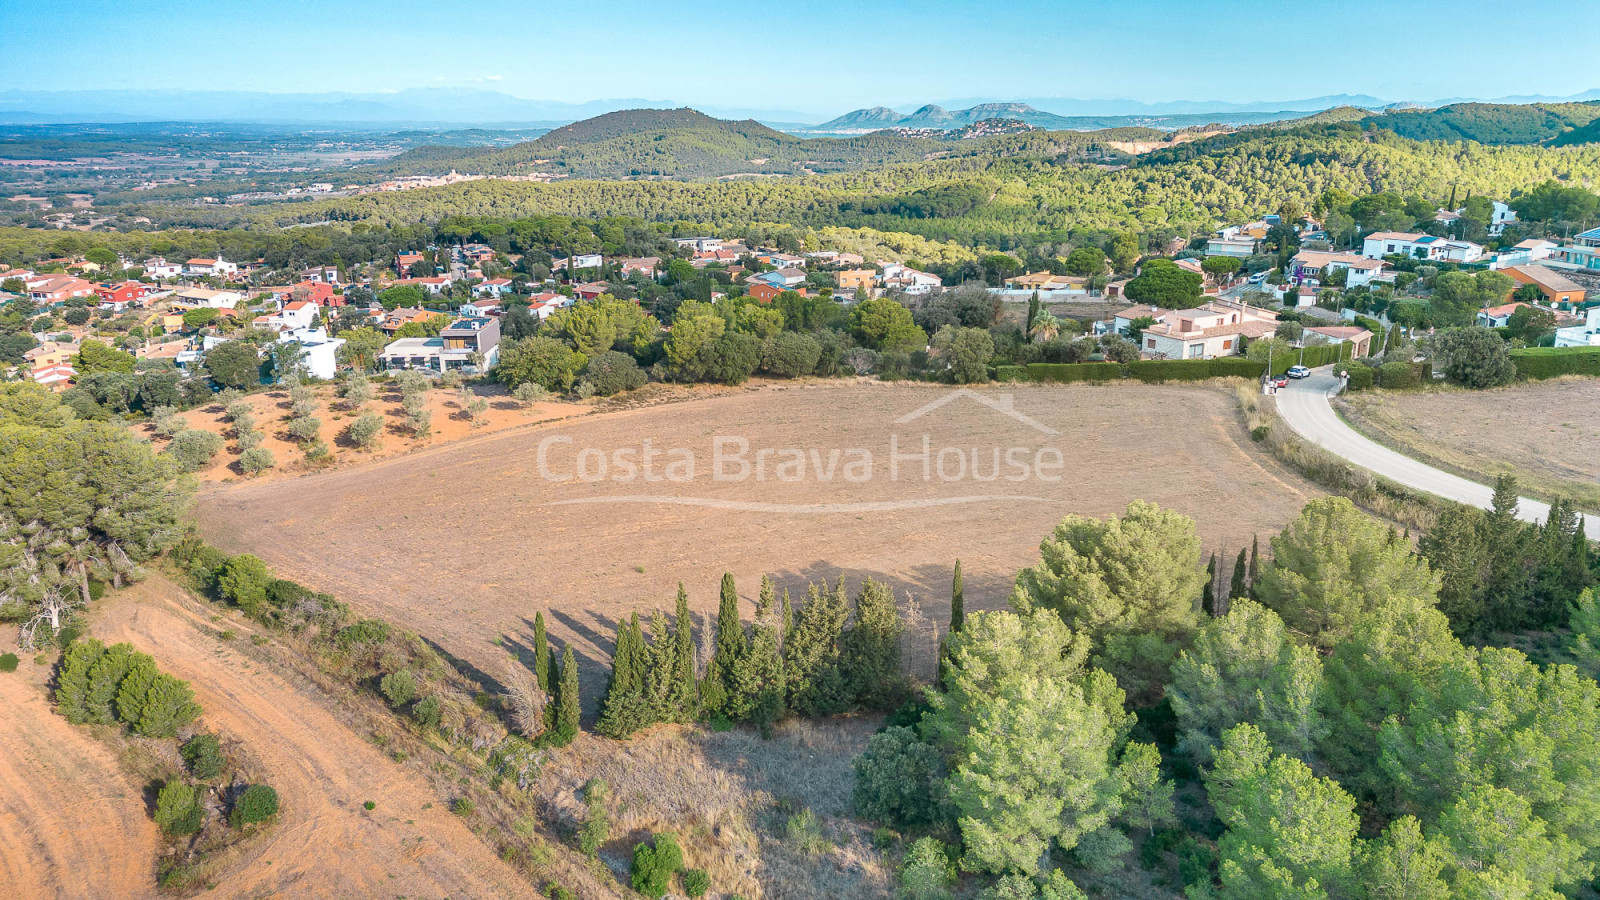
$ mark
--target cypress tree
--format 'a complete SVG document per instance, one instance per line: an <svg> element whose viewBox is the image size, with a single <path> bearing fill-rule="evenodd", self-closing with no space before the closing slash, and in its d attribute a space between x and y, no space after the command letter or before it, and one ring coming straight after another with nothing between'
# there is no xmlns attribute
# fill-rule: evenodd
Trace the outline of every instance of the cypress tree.
<svg viewBox="0 0 1600 900"><path fill-rule="evenodd" d="M550 743L557 747L569 745L579 732L580 708L579 687L574 652L569 643L563 651L560 669L555 726L552 732Z"/></svg>
<svg viewBox="0 0 1600 900"><path fill-rule="evenodd" d="M1246 576L1248 564L1246 552L1242 547L1235 562L1228 596L1228 600L1246 598L1248 594Z"/></svg>
<svg viewBox="0 0 1600 900"><path fill-rule="evenodd" d="M676 721L677 711L673 703L676 654L672 631L663 613L656 611L651 616L649 632L650 638L646 644L641 636L643 668L644 697L650 711L650 722Z"/></svg>
<svg viewBox="0 0 1600 900"><path fill-rule="evenodd" d="M950 626L949 630L952 634L960 631L964 623L964 588L961 563L958 558L955 562L952 586L952 596Z"/></svg>
<svg viewBox="0 0 1600 900"><path fill-rule="evenodd" d="M637 613L630 620L619 623L614 653L610 681L596 728L599 733L617 739L624 738L648 723L648 714L645 707L641 667L642 639ZM547 711L552 729L558 721L559 697L556 703L548 704Z"/></svg>
<svg viewBox="0 0 1600 900"><path fill-rule="evenodd" d="M764 736L770 734L770 726L782 717L784 710L784 676L778 641L777 625L769 615L756 621L751 630L750 645L735 663L730 681L732 686L726 704L729 718L746 721L758 727Z"/></svg>
<svg viewBox="0 0 1600 900"><path fill-rule="evenodd" d="M680 582L676 603L671 656L672 670L668 701L673 721L687 723L695 721L699 714L700 699L696 675L695 652L692 633L693 624L689 611L686 591Z"/></svg>
<svg viewBox="0 0 1600 900"><path fill-rule="evenodd" d="M781 631L782 645L786 648L792 635L794 626L793 610L789 592L786 587L781 602Z"/></svg>
<svg viewBox="0 0 1600 900"><path fill-rule="evenodd" d="M541 611L536 613L533 629L534 671L540 689L549 693L552 689L554 681L550 676L551 655L549 649L545 620Z"/></svg>
<svg viewBox="0 0 1600 900"><path fill-rule="evenodd" d="M787 707L805 715L813 716L834 714L849 709L849 699L840 664L840 638L849 614L842 577L835 587L825 584L808 586L807 600L798 610L790 637L783 647L784 670L787 684Z"/></svg>
<svg viewBox="0 0 1600 900"><path fill-rule="evenodd" d="M1211 553L1206 569L1206 580L1203 588L1202 601L1202 607L1207 616L1214 618L1218 615L1215 601L1216 553Z"/></svg>
<svg viewBox="0 0 1600 900"><path fill-rule="evenodd" d="M713 661L722 683L722 689L725 697L732 694L731 680L735 664L744 651L746 640L739 615L737 594L732 573L725 573L722 577ZM725 712L715 708L713 712Z"/></svg>
<svg viewBox="0 0 1600 900"><path fill-rule="evenodd" d="M903 699L900 648L900 638L904 627L891 588L868 577L856 598L855 621L840 637L841 670L847 674L853 701L869 709L890 709Z"/></svg>
<svg viewBox="0 0 1600 900"><path fill-rule="evenodd" d="M769 575L762 575L755 618L760 620L772 614L775 610L776 601L775 596L775 587Z"/></svg>
<svg viewBox="0 0 1600 900"><path fill-rule="evenodd" d="M1260 581L1259 558L1259 541L1258 536L1253 534L1248 569L1248 583L1247 596L1254 601L1259 601L1258 588Z"/></svg>

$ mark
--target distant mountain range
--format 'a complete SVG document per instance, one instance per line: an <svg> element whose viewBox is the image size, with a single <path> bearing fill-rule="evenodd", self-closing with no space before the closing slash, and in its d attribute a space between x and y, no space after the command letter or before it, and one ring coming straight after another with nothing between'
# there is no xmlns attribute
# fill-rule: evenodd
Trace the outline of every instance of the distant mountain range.
<svg viewBox="0 0 1600 900"><path fill-rule="evenodd" d="M682 108L680 101L619 97L578 103L525 99L489 89L429 87L386 92L283 93L187 90L0 91L0 124L180 122L392 127L457 127L462 126L553 127L621 110ZM730 119L752 119L779 130L806 135L855 134L890 127L957 129L989 118L1017 119L1044 130L1085 130L1129 125L1172 129L1205 124L1245 125L1279 121L1341 106L1378 110L1478 102L1479 98L1454 98L1421 103L1387 101L1367 95L1330 95L1294 100L1241 102L1180 100L1152 103L1124 99L1028 98L996 103L990 97L940 101L907 114L882 106L857 110L816 125L816 116L779 108L744 108L696 105L710 114ZM1600 99L1600 89L1566 97L1531 96L1498 98L1497 103L1558 103Z"/></svg>

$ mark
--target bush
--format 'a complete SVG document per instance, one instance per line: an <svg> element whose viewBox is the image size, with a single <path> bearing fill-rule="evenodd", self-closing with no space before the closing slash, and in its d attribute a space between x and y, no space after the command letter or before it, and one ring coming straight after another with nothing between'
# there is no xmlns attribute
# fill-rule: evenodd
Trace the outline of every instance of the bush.
<svg viewBox="0 0 1600 900"><path fill-rule="evenodd" d="M181 754L189 771L195 778L205 781L213 780L221 775L225 765L225 761L218 738L215 734L203 733L195 735L182 745Z"/></svg>
<svg viewBox="0 0 1600 900"><path fill-rule="evenodd" d="M275 790L267 785L256 784L248 786L235 802L230 818L230 823L236 828L265 821L273 817L279 811L279 799Z"/></svg>
<svg viewBox="0 0 1600 900"><path fill-rule="evenodd" d="M1459 328L1444 332L1435 340L1436 354L1445 360L1445 375L1454 383L1473 389L1484 389L1508 384L1516 378L1516 367L1509 354L1506 342L1494 332L1486 328Z"/></svg>
<svg viewBox="0 0 1600 900"><path fill-rule="evenodd" d="M704 869L685 869L680 876L685 895L690 898L701 898L710 890L710 877Z"/></svg>
<svg viewBox="0 0 1600 900"><path fill-rule="evenodd" d="M415 698L417 689L415 678L409 670L402 670L385 675L381 680L380 685L381 691L392 707L399 707Z"/></svg>
<svg viewBox="0 0 1600 900"><path fill-rule="evenodd" d="M474 801L468 797L460 797L451 802L451 811L458 816L465 817L473 815L476 809Z"/></svg>
<svg viewBox="0 0 1600 900"><path fill-rule="evenodd" d="M607 396L641 387L646 383L647 377L634 358L624 353L612 350L597 355L589 360L583 371L584 379L593 385L594 392L602 396ZM525 386L519 385L518 390Z"/></svg>
<svg viewBox="0 0 1600 900"><path fill-rule="evenodd" d="M1384 363L1378 367L1376 379L1379 386L1388 389L1409 389L1419 387L1421 382L1420 375L1416 367L1409 363L1401 362Z"/></svg>
<svg viewBox="0 0 1600 900"><path fill-rule="evenodd" d="M816 368L822 352L822 347L815 339L807 335L784 331L767 340L763 348L762 369L774 375L791 378L811 374Z"/></svg>
<svg viewBox="0 0 1600 900"><path fill-rule="evenodd" d="M513 398L519 403L525 406L546 400L549 396L550 392L538 384L531 382L524 382L516 387L511 393Z"/></svg>
<svg viewBox="0 0 1600 900"><path fill-rule="evenodd" d="M821 827L812 809L806 808L789 817L785 825L785 833L790 842L799 850L810 855L818 855L827 851L832 845L823 834Z"/></svg>
<svg viewBox="0 0 1600 900"><path fill-rule="evenodd" d="M670 888L672 878L683 866L682 854L674 833L664 832L653 835L654 846L641 843L635 847L631 863L630 882L633 889L651 898L663 897Z"/></svg>
<svg viewBox="0 0 1600 900"><path fill-rule="evenodd" d="M1375 381L1375 371L1372 367L1357 364L1347 368L1349 376L1347 389L1353 391L1372 389Z"/></svg>
<svg viewBox="0 0 1600 900"><path fill-rule="evenodd" d="M417 702L412 709L412 716L415 722L422 728L426 730L437 729L442 713L442 703L436 696L428 696Z"/></svg>
<svg viewBox="0 0 1600 900"><path fill-rule="evenodd" d="M584 786L584 800L587 815L578 832L580 852L591 858L597 858L599 849L610 837L610 824L609 813L605 806L605 800L608 787L607 782L601 779L592 779Z"/></svg>
<svg viewBox="0 0 1600 900"><path fill-rule="evenodd" d="M857 811L863 818L903 828L933 824L938 813L938 794L944 775L940 753L932 745L920 742L914 730L906 727L889 727L871 737L865 749L853 761L855 776L854 800Z"/></svg>
<svg viewBox="0 0 1600 900"><path fill-rule="evenodd" d="M947 886L954 881L955 871L942 842L932 837L923 837L914 842L906 853L901 873L901 895L908 900L934 900L950 895Z"/></svg>
<svg viewBox="0 0 1600 900"><path fill-rule="evenodd" d="M272 570L261 560L252 554L240 554L229 559L222 567L216 578L216 588L222 598L234 604L253 617L259 616L263 612L269 587L275 579Z"/></svg>
<svg viewBox="0 0 1600 900"><path fill-rule="evenodd" d="M346 430L346 437L356 446L363 449L370 449L376 446L383 428L383 419L375 413L364 413L353 420Z"/></svg>
<svg viewBox="0 0 1600 900"><path fill-rule="evenodd" d="M321 427L320 419L314 415L296 416L291 420L287 428L288 435L298 442L304 444L316 440L320 437Z"/></svg>
<svg viewBox="0 0 1600 900"><path fill-rule="evenodd" d="M17 669L19 660L18 656L14 653L8 652L0 656L0 673L8 673L13 672Z"/></svg>
<svg viewBox="0 0 1600 900"><path fill-rule="evenodd" d="M255 475L276 465L275 458L271 451L265 447L253 446L242 453L239 458L241 469L248 475Z"/></svg>
<svg viewBox="0 0 1600 900"><path fill-rule="evenodd" d="M996 369L996 380L1003 383L1024 381L1027 377L1027 370L1025 366L1011 365L998 365Z"/></svg>
<svg viewBox="0 0 1600 900"><path fill-rule="evenodd" d="M221 436L213 432L199 429L189 429L176 434L163 453L173 458L182 472L193 473L205 467L222 448L224 442Z"/></svg>
<svg viewBox="0 0 1600 900"><path fill-rule="evenodd" d="M154 816L155 822L163 833L170 835L184 835L198 833L203 823L204 809L200 804L194 787L175 778L165 784L158 793L156 810Z"/></svg>

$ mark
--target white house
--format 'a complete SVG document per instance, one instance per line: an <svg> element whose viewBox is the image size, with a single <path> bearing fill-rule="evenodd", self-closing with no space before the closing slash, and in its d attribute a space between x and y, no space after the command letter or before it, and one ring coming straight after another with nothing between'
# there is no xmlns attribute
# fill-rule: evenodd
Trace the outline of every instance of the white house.
<svg viewBox="0 0 1600 900"><path fill-rule="evenodd" d="M310 328L315 322L319 308L309 301L290 301L273 315L264 317L255 322L260 326L282 331L296 331Z"/></svg>
<svg viewBox="0 0 1600 900"><path fill-rule="evenodd" d="M582 269L600 268L603 264L603 256L599 254L577 254L569 256L566 260L566 268L570 271Z"/></svg>
<svg viewBox="0 0 1600 900"><path fill-rule="evenodd" d="M1309 281L1320 284L1323 270L1342 270L1346 272L1346 287L1352 287L1367 284L1379 275L1386 264L1379 259L1347 253L1334 253L1318 251L1301 250L1291 260L1285 273L1294 283L1299 284Z"/></svg>
<svg viewBox="0 0 1600 900"><path fill-rule="evenodd" d="M942 280L938 276L912 269L897 263L891 263L883 266L880 272L880 281L886 289L899 291L908 294L926 294L942 287Z"/></svg>
<svg viewBox="0 0 1600 900"><path fill-rule="evenodd" d="M1197 359L1239 355L1246 341L1275 334L1277 326L1277 314L1244 304L1213 302L1197 308L1174 311L1164 316L1162 321L1144 329L1140 342L1142 355L1153 358L1176 359Z"/></svg>
<svg viewBox="0 0 1600 900"><path fill-rule="evenodd" d="M174 303L193 308L203 307L217 309L233 309L243 300L242 294L232 291L212 290L195 288L177 292L174 296Z"/></svg>
<svg viewBox="0 0 1600 900"><path fill-rule="evenodd" d="M1501 234L1506 226L1517 222L1517 214L1505 203L1497 200L1492 202L1493 208L1492 220L1488 223L1487 232L1492 236L1497 236Z"/></svg>
<svg viewBox="0 0 1600 900"><path fill-rule="evenodd" d="M1362 256L1375 260L1391 255L1399 255L1417 259L1441 260L1457 262L1471 262L1483 257L1483 247L1473 242L1452 240L1423 233L1397 232L1376 232L1364 238Z"/></svg>
<svg viewBox="0 0 1600 900"><path fill-rule="evenodd" d="M176 279L183 271L183 266L176 263L170 263L160 256L146 259L143 264L143 269L148 276L161 281Z"/></svg>
<svg viewBox="0 0 1600 900"><path fill-rule="evenodd" d="M314 378L329 381L335 377L337 368L337 351L345 342L343 338L330 337L324 328L302 328L282 334L279 339L280 343L297 342L303 350L302 364L307 374Z"/></svg>
<svg viewBox="0 0 1600 900"><path fill-rule="evenodd" d="M689 249L696 253L716 252L722 250L724 242L720 238L706 237L694 237L690 238L678 238L674 239L675 244L681 248Z"/></svg>
<svg viewBox="0 0 1600 900"><path fill-rule="evenodd" d="M220 258L194 258L187 261L184 266L184 274L189 276L202 277L212 276L221 277L228 277L237 273L238 269L237 265Z"/></svg>
<svg viewBox="0 0 1600 900"><path fill-rule="evenodd" d="M459 312L462 316L477 317L500 314L501 310L500 301L495 299L478 299L463 303L459 308Z"/></svg>
<svg viewBox="0 0 1600 900"><path fill-rule="evenodd" d="M1583 324L1556 329L1554 347L1600 347L1600 306L1589 308L1586 312L1586 319Z"/></svg>

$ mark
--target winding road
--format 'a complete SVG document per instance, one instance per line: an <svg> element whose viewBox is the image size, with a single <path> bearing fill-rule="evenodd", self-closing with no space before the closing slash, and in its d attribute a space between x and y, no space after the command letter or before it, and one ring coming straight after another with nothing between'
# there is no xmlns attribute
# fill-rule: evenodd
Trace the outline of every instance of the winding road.
<svg viewBox="0 0 1600 900"><path fill-rule="evenodd" d="M1305 379L1291 380L1289 387L1276 395L1278 412L1286 424L1301 437L1350 462L1406 487L1479 508L1490 508L1493 492L1492 488L1440 470L1387 448L1365 437L1346 424L1333 410L1329 399L1340 386L1330 367L1322 367ZM1541 522L1548 516L1549 504L1525 497L1519 499L1518 516L1525 521ZM1591 540L1600 541L1600 518L1588 517L1584 521L1585 532Z"/></svg>

